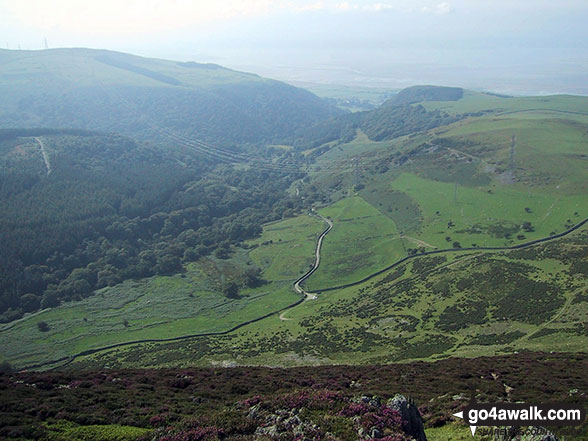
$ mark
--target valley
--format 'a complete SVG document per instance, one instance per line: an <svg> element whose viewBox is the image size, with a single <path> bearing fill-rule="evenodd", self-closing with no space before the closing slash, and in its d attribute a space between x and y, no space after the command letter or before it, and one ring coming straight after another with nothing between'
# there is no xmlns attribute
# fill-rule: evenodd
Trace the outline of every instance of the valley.
<svg viewBox="0 0 588 441"><path fill-rule="evenodd" d="M190 423L186 416L194 410L214 428L220 417L232 439L255 439L250 410L262 401L261 414L270 419L297 395L312 411L296 404L289 410L336 432L339 439L356 440L358 416L390 410L376 400L356 415L357 394L413 393L419 399L431 440L465 439L450 413L465 406L465 389L418 390L423 374L463 382L457 367L498 363L503 371L479 374L489 389L473 391L481 398L526 398L521 371L571 363L569 376L558 377L557 393L585 403L587 391L572 383L583 379L588 330L588 97L573 96L510 97L453 87L413 86L392 94L385 91L351 91L381 102L349 107L283 83L213 65L152 59L105 51L66 49L36 53L0 51L0 89L7 97L0 107L0 383L29 398L43 390L65 390L63 400L72 400L62 415L16 417L0 427L0 436L33 428L39 435L13 436L17 439L82 439L89 430L88 439L166 439L157 430ZM127 400L103 380L137 390L150 404L156 389L167 399L166 410L146 410L135 422L106 412L96 419L72 416L71 406L84 400L77 389L107 390L111 400ZM168 397L197 389L195 377L228 376L231 389L221 399L210 389L182 404ZM394 379L394 392L370 377L373 370L391 378L390 369L418 377L418 384ZM253 373L281 385L255 399ZM495 382L494 374L508 376L515 386ZM325 399L338 409L335 416L324 413ZM221 439L220 430L197 440ZM324 378L330 370L340 377L333 383ZM166 384L150 378L163 371ZM586 439L584 424L575 439ZM320 392L305 390L316 383Z"/></svg>

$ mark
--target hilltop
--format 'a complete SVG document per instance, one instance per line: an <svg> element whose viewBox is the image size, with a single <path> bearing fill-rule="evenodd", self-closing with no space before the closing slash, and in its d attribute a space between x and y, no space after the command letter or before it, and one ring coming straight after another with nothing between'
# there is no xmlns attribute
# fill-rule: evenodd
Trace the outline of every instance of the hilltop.
<svg viewBox="0 0 588 441"><path fill-rule="evenodd" d="M231 70L217 65L146 58L118 52L80 48L33 51L18 51L0 50L0 94L3 98L0 104L0 128L29 128L36 127L69 128L114 131L146 140L167 139L165 133L169 131L223 144L235 144L278 141L301 128L333 116L339 112L311 92L277 81L263 78L258 75Z"/></svg>

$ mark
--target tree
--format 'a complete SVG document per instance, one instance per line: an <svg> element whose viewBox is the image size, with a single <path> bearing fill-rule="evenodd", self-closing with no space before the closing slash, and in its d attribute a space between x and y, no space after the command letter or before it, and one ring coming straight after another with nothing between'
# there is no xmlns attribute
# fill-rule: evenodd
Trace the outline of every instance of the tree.
<svg viewBox="0 0 588 441"><path fill-rule="evenodd" d="M261 269L257 268L251 268L246 271L243 276L243 285L251 288L256 287L262 284L264 282L261 278Z"/></svg>
<svg viewBox="0 0 588 441"><path fill-rule="evenodd" d="M531 222L527 221L525 221L522 225L522 229L526 232L531 232L535 231L534 227L532 226Z"/></svg>
<svg viewBox="0 0 588 441"><path fill-rule="evenodd" d="M26 294L21 297L21 305L25 313L26 312L31 312L35 311L39 308L40 304L40 298L34 294L28 293L30 294Z"/></svg>
<svg viewBox="0 0 588 441"><path fill-rule="evenodd" d="M164 255L164 256L157 258L157 273L161 275L165 275L172 274L181 270L182 269L181 260L177 256L169 255Z"/></svg>
<svg viewBox="0 0 588 441"><path fill-rule="evenodd" d="M103 270L99 271L97 275L97 288L101 288L107 286L114 286L122 281L117 272L117 270L114 266L110 265L106 265Z"/></svg>
<svg viewBox="0 0 588 441"><path fill-rule="evenodd" d="M54 285L49 285L48 289L44 292L40 305L41 309L45 309L58 306L60 302Z"/></svg>
<svg viewBox="0 0 588 441"><path fill-rule="evenodd" d="M239 289L238 285L234 282L228 282L223 288L223 292L226 297L230 299L235 299L239 298Z"/></svg>
<svg viewBox="0 0 588 441"><path fill-rule="evenodd" d="M228 259L230 256L229 249L222 247L218 247L215 251L213 255L219 259Z"/></svg>
<svg viewBox="0 0 588 441"><path fill-rule="evenodd" d="M5 362L0 363L0 374L4 373L9 374L11 374L14 370L12 366L8 361L3 361Z"/></svg>

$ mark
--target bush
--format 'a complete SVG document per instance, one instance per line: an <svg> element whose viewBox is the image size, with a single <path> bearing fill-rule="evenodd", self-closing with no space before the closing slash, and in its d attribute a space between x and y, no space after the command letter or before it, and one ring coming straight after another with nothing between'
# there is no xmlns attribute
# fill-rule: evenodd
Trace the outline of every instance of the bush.
<svg viewBox="0 0 588 441"><path fill-rule="evenodd" d="M44 321L41 321L37 323L37 328L38 326L39 331L43 332L47 332L50 330L50 326Z"/></svg>

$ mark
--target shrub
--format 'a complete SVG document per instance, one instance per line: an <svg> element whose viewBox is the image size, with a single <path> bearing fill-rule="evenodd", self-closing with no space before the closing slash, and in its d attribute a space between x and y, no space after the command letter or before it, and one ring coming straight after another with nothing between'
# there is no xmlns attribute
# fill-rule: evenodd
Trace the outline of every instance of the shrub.
<svg viewBox="0 0 588 441"><path fill-rule="evenodd" d="M44 321L41 321L37 323L37 328L38 326L39 331L43 332L47 332L50 330L50 326Z"/></svg>

